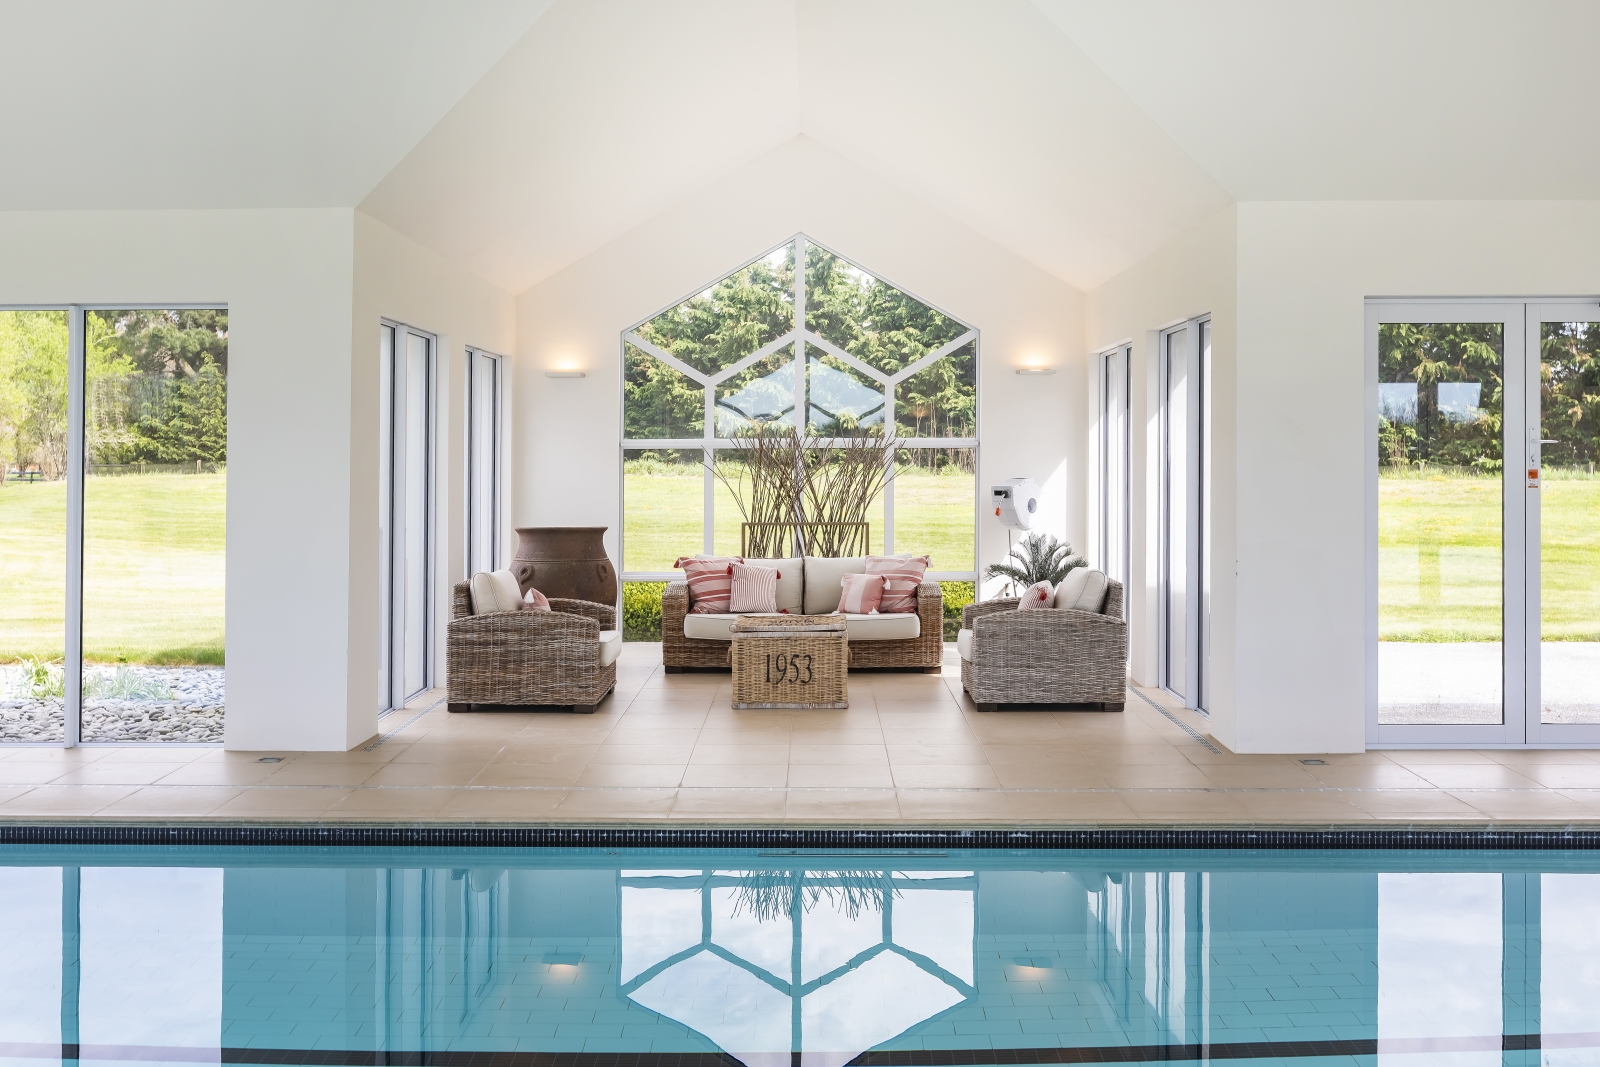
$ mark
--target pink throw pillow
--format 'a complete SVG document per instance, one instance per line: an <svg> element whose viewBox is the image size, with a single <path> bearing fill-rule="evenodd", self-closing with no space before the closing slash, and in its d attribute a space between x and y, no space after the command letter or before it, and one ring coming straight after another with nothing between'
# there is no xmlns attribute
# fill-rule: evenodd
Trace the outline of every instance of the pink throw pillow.
<svg viewBox="0 0 1600 1067"><path fill-rule="evenodd" d="M725 614L730 612L732 589L732 569L734 564L744 562L740 557L686 557L678 560L675 566L685 571L692 613L709 614Z"/></svg>
<svg viewBox="0 0 1600 1067"><path fill-rule="evenodd" d="M1047 581L1041 581L1029 587L1020 597L1018 605L1019 610L1032 610L1053 608L1054 587Z"/></svg>
<svg viewBox="0 0 1600 1067"><path fill-rule="evenodd" d="M858 574L847 574L843 576L841 594L838 610L846 614L866 614L879 613L881 601L883 597L884 579L882 575Z"/></svg>
<svg viewBox="0 0 1600 1067"><path fill-rule="evenodd" d="M519 604L519 610L538 612L548 612L552 610L547 598L539 590L530 588Z"/></svg>
<svg viewBox="0 0 1600 1067"><path fill-rule="evenodd" d="M929 555L908 558L869 556L866 561L865 573L869 575L881 575L887 580L879 610L883 613L910 613L916 611L917 588L923 580L931 561Z"/></svg>
<svg viewBox="0 0 1600 1067"><path fill-rule="evenodd" d="M777 613L776 584L782 573L773 568L734 563L731 570L731 612L736 614L743 613Z"/></svg>

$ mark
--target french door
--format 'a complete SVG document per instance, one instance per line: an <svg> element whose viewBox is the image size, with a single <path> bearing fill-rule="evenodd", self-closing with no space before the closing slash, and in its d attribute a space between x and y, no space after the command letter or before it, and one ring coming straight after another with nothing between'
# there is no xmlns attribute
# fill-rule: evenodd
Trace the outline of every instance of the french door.
<svg viewBox="0 0 1600 1067"><path fill-rule="evenodd" d="M1367 307L1368 627L1368 741L1373 744L1533 746L1600 745L1600 474L1600 301L1388 303L1374 300Z"/></svg>

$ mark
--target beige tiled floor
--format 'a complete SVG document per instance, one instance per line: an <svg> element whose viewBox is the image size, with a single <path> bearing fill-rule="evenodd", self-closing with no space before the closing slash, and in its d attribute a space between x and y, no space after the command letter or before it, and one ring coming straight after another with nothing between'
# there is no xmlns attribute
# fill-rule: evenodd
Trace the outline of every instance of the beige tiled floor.
<svg viewBox="0 0 1600 1067"><path fill-rule="evenodd" d="M0 748L0 821L37 822L41 819L514 823L679 821L684 823L1145 825L1183 823L1242 825L1509 824L1600 823L1600 751L1396 751L1324 756L1325 765L1305 765L1297 755L1242 756L1196 740L1173 720L1204 733L1205 722L1149 692L1169 713L1132 694L1124 714L1061 710L979 713L962 695L952 650L944 676L860 673L850 676L850 709L839 711L734 711L727 674L664 675L657 645L629 645L623 658L617 691L593 716L556 712L398 713L384 721L381 741L350 753L242 753L183 747Z"/></svg>

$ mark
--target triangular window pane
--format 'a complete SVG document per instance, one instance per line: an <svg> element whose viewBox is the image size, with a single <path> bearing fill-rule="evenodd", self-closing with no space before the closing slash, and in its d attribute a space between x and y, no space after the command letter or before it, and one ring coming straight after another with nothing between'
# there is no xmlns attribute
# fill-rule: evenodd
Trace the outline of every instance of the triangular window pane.
<svg viewBox="0 0 1600 1067"><path fill-rule="evenodd" d="M636 334L704 374L712 375L740 361L793 328L793 245L786 246L727 276L696 295L639 326Z"/></svg>
<svg viewBox="0 0 1600 1067"><path fill-rule="evenodd" d="M806 328L886 375L894 374L967 332L969 327L884 282L818 245L806 245Z"/></svg>

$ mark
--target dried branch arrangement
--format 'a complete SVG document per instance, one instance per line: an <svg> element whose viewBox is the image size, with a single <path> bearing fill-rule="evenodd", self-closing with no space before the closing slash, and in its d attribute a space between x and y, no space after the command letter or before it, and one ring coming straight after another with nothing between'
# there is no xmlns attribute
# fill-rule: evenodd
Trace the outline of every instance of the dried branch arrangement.
<svg viewBox="0 0 1600 1067"><path fill-rule="evenodd" d="M715 451L709 468L729 490L748 525L753 523L746 549L753 558L781 558L797 547L800 554L827 557L865 554L869 549L866 515L887 484L898 441L878 433L842 439L800 434L791 427L733 437L734 448Z"/></svg>

